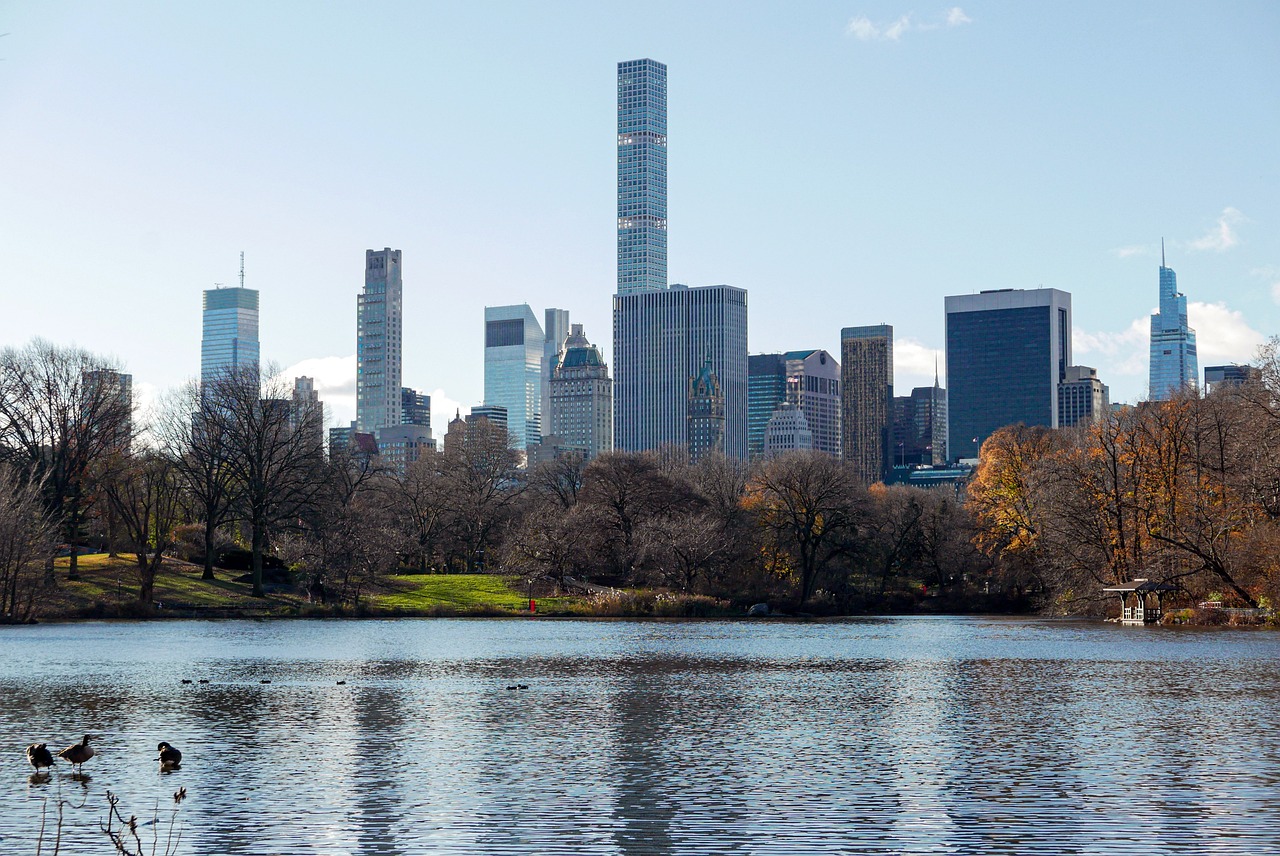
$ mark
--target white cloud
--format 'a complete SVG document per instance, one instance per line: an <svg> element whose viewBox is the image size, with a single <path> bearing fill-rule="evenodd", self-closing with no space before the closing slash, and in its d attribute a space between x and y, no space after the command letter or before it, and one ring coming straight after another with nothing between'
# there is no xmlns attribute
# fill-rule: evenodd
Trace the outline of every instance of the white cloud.
<svg viewBox="0 0 1280 856"><path fill-rule="evenodd" d="M851 19L846 27L846 33L862 41L899 41L905 33L913 30L920 31L936 30L944 25L949 28L968 24L973 22L960 7L952 7L944 15L932 20L919 21L914 18L912 13L905 14L889 23L877 24L864 15L860 15Z"/></svg>
<svg viewBox="0 0 1280 856"><path fill-rule="evenodd" d="M1192 250L1222 252L1235 246L1241 241L1233 228L1240 223L1246 222L1248 218L1244 216L1242 212L1233 207L1226 207L1217 220L1217 224L1203 236L1190 242L1187 246Z"/></svg>
<svg viewBox="0 0 1280 856"><path fill-rule="evenodd" d="M893 351L895 375L895 386L902 388L894 390L896 395L907 395L912 386L931 386L935 375L935 365L941 382L945 387L945 368L944 355L940 349L935 349L912 339L896 339L893 344Z"/></svg>
<svg viewBox="0 0 1280 856"><path fill-rule="evenodd" d="M458 402L449 397L441 387L431 391L432 435L438 440L444 436L449 424L462 409L466 409Z"/></svg>
<svg viewBox="0 0 1280 856"><path fill-rule="evenodd" d="M1149 252L1149 248L1145 245L1129 245L1112 249L1111 252L1119 258L1127 258L1140 255L1145 255Z"/></svg>
<svg viewBox="0 0 1280 856"><path fill-rule="evenodd" d="M355 419L356 369L356 359L354 355L343 357L336 356L307 359L281 370L280 377L291 387L295 378L301 376L313 377L320 401L325 405L327 421L331 426L345 426Z"/></svg>
<svg viewBox="0 0 1280 856"><path fill-rule="evenodd" d="M1090 365L1099 369L1099 374L1105 384L1110 382L1105 375L1118 375L1142 377L1148 373L1148 350L1150 331L1149 317L1134 319L1124 330L1117 332L1106 331L1090 332L1073 328L1072 340L1073 362L1080 365Z"/></svg>
<svg viewBox="0 0 1280 856"><path fill-rule="evenodd" d="M1265 340L1263 334L1249 326L1242 312L1230 309L1223 303L1189 302L1188 307L1188 323L1196 331L1199 366L1232 363L1247 363L1252 359L1256 350Z"/></svg>

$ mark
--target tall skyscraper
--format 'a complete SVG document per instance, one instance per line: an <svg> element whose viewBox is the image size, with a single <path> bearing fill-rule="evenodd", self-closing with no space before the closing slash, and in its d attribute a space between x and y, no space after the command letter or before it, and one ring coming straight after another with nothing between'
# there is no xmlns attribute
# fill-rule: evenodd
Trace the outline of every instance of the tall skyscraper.
<svg viewBox="0 0 1280 856"><path fill-rule="evenodd" d="M614 295L614 448L630 451L652 450L666 444L688 447L688 382L708 358L722 389L725 403L724 453L731 458L747 458L747 291L724 285L691 288L677 284L669 289L631 291Z"/></svg>
<svg viewBox="0 0 1280 856"><path fill-rule="evenodd" d="M1183 390L1195 388L1198 380L1198 361L1195 331L1188 325L1186 296L1177 291L1176 273L1165 265L1162 241L1162 258L1159 273L1159 311L1151 316L1150 341L1149 396L1152 401L1166 400Z"/></svg>
<svg viewBox="0 0 1280 856"><path fill-rule="evenodd" d="M250 370L256 373L259 369L259 291L244 287L243 256L239 287L210 289L203 292L203 306L201 360L201 384L204 389L218 376L226 373Z"/></svg>
<svg viewBox="0 0 1280 856"><path fill-rule="evenodd" d="M383 427L401 424L402 334L402 284L401 251L387 248L381 251L367 250L364 292L358 296L357 341L357 432L372 433Z"/></svg>
<svg viewBox="0 0 1280 856"><path fill-rule="evenodd" d="M541 432L542 369L544 333L530 307L525 304L485 308L484 401L485 406L500 406L506 409L508 429L521 451L540 442Z"/></svg>
<svg viewBox="0 0 1280 856"><path fill-rule="evenodd" d="M1052 288L994 290L945 298L948 413L947 452L951 459L977 458L982 442L999 427L1020 423L1030 426L1060 427L1058 389L1071 362L1071 294Z"/></svg>
<svg viewBox="0 0 1280 856"><path fill-rule="evenodd" d="M752 355L748 356L748 456L753 459L763 455L766 428L776 409L787 400L787 382L786 357L780 353Z"/></svg>
<svg viewBox="0 0 1280 856"><path fill-rule="evenodd" d="M549 308L544 310L544 333L543 356L541 370L541 399L539 409L542 416L543 434L552 433L550 427L551 420L550 383L560 353L570 332L570 314L568 310Z"/></svg>
<svg viewBox="0 0 1280 856"><path fill-rule="evenodd" d="M560 438L564 447L581 451L587 460L612 449L612 385L607 366L598 348L587 341L581 324L573 324L555 365L550 383L550 408L543 421L550 426L548 434Z"/></svg>
<svg viewBox="0 0 1280 856"><path fill-rule="evenodd" d="M889 450L893 407L893 328L889 324L843 328L841 334L841 384L842 416L841 425L843 458L851 464L862 483L871 484L883 480L890 464Z"/></svg>
<svg viewBox="0 0 1280 856"><path fill-rule="evenodd" d="M648 58L618 63L617 94L617 225L618 249L617 290L619 294L639 289L662 289L667 287L667 73L665 65Z"/></svg>

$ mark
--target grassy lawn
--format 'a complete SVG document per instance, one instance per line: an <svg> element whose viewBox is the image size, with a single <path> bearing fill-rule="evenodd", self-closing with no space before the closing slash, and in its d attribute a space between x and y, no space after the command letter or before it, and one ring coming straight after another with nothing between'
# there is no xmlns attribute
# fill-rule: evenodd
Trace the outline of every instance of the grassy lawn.
<svg viewBox="0 0 1280 856"><path fill-rule="evenodd" d="M79 580L66 579L70 559L63 557L55 561L58 589L43 595L46 615L75 615L100 604L129 604L137 600L138 584L136 566L132 554L122 554L114 559L105 554L86 554L77 557ZM168 608L193 608L246 609L269 612L292 608L304 602L305 598L291 594L272 594L266 598L252 598L250 584L233 582L227 578L240 576L241 572L218 570L219 579L209 581L201 579L202 567L178 560L166 560L155 580L154 601Z"/></svg>
<svg viewBox="0 0 1280 856"><path fill-rule="evenodd" d="M527 595L519 590L522 582L519 578L482 574L452 574L448 575L401 575L389 577L386 582L388 590L373 597L374 604L381 609L419 612L443 609L454 609L462 613L485 607L516 611L528 610Z"/></svg>

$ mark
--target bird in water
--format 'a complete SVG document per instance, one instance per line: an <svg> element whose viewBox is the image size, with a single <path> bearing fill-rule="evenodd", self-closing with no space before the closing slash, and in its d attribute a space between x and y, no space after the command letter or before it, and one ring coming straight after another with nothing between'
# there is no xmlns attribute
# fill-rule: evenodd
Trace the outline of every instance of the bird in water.
<svg viewBox="0 0 1280 856"><path fill-rule="evenodd" d="M81 742L70 746L60 751L58 756L71 763L77 767L77 773L81 769L82 764L94 757L95 753L94 749L89 746L90 736L86 734Z"/></svg>
<svg viewBox="0 0 1280 856"><path fill-rule="evenodd" d="M162 741L158 744L157 749L159 754L158 759L163 769L174 769L180 766L182 757L182 753L167 742Z"/></svg>
<svg viewBox="0 0 1280 856"><path fill-rule="evenodd" d="M35 770L36 774L39 775L42 767L47 768L52 767L54 762L52 753L47 748L47 743L35 743L27 747L26 752L26 756L29 762Z"/></svg>

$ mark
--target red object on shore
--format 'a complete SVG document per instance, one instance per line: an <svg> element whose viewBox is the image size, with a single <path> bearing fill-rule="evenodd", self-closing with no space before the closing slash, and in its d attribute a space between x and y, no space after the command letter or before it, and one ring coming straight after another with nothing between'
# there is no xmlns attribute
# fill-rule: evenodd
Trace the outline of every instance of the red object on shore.
<svg viewBox="0 0 1280 856"><path fill-rule="evenodd" d="M532 614L536 612L536 600L531 598L529 602L529 610Z"/></svg>

